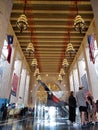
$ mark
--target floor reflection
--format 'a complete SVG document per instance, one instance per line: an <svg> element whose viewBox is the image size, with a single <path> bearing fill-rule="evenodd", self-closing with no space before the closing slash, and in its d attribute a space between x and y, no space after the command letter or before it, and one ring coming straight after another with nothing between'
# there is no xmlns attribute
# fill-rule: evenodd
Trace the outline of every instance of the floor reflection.
<svg viewBox="0 0 98 130"><path fill-rule="evenodd" d="M6 122L2 124L0 124L0 130L82 130L79 124L75 125L75 126L68 124L67 120L61 119L61 121L44 121L46 120L41 121L35 120L34 122L33 118L25 118L27 119L23 119L15 120L17 119L9 120ZM86 130L98 130L98 125L94 125L96 126L92 126L84 128L82 129Z"/></svg>

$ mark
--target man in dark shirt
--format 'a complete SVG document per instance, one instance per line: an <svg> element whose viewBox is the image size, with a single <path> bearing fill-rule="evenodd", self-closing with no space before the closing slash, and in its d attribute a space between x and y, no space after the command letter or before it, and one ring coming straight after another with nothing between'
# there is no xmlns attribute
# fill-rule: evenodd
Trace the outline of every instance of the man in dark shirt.
<svg viewBox="0 0 98 130"><path fill-rule="evenodd" d="M69 119L72 123L75 122L76 114L76 100L73 94L73 91L71 91L68 101L69 103L68 102L69 106Z"/></svg>

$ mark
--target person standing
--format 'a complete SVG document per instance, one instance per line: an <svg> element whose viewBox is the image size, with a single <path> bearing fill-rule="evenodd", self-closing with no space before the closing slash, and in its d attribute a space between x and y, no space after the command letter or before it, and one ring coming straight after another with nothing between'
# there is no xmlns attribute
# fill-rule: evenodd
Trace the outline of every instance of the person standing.
<svg viewBox="0 0 98 130"><path fill-rule="evenodd" d="M79 108L81 121L81 126L84 127L86 126L86 116L85 115L87 112L86 97L85 90L83 88L85 87L81 86L80 85L79 90L76 94L77 103Z"/></svg>
<svg viewBox="0 0 98 130"><path fill-rule="evenodd" d="M1 118L3 121L4 109L4 104L3 102L1 109Z"/></svg>
<svg viewBox="0 0 98 130"><path fill-rule="evenodd" d="M96 103L96 123L98 123L98 101L97 99L95 105Z"/></svg>
<svg viewBox="0 0 98 130"><path fill-rule="evenodd" d="M96 105L94 101L94 99L90 92L87 94L87 104L88 108L87 106L88 114L88 118L89 124L94 125L96 121L96 112L97 108L96 110Z"/></svg>
<svg viewBox="0 0 98 130"><path fill-rule="evenodd" d="M76 118L76 98L74 96L74 92L72 91L71 90L70 95L68 99L69 109L69 120L72 122L70 123L74 123Z"/></svg>

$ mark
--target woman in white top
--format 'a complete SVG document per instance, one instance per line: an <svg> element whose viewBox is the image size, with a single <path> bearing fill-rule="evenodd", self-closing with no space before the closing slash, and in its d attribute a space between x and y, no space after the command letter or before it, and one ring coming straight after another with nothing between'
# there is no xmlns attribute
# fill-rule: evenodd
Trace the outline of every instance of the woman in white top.
<svg viewBox="0 0 98 130"><path fill-rule="evenodd" d="M81 87L80 85L79 90L76 94L77 104L79 108L81 121L81 124L83 127L87 125L86 124L85 114L87 111L86 98L85 92L82 85Z"/></svg>

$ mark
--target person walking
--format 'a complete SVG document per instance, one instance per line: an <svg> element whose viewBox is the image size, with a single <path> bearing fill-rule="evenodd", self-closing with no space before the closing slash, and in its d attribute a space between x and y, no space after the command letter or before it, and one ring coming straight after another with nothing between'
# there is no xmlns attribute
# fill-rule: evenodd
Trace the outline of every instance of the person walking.
<svg viewBox="0 0 98 130"><path fill-rule="evenodd" d="M74 122L75 124L76 114L76 98L74 96L74 92L72 91L71 90L70 95L68 99L69 109L69 119L73 125Z"/></svg>
<svg viewBox="0 0 98 130"><path fill-rule="evenodd" d="M93 96L92 97L91 93L88 93L87 98L87 104L88 108L87 106L88 116L88 120L89 124L94 125L96 121L96 112L97 108L96 110L96 104L95 104Z"/></svg>
<svg viewBox="0 0 98 130"><path fill-rule="evenodd" d="M81 121L81 126L83 127L87 126L86 121L86 116L85 115L87 112L86 97L85 90L83 88L85 87L81 86L80 85L79 90L76 94L77 104L79 108Z"/></svg>

